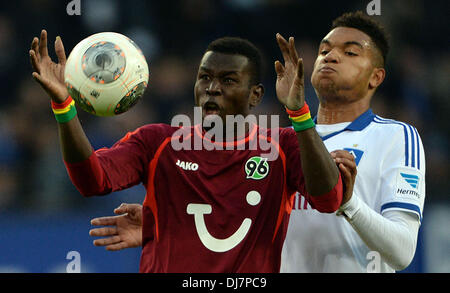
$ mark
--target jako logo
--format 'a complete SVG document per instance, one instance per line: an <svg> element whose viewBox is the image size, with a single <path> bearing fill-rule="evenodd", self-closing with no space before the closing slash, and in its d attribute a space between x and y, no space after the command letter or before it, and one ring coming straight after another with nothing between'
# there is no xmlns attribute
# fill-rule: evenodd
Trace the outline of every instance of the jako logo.
<svg viewBox="0 0 450 293"><path fill-rule="evenodd" d="M417 175L413 175L404 173L400 173L401 175L410 186L416 189L418 188L419 178Z"/></svg>
<svg viewBox="0 0 450 293"><path fill-rule="evenodd" d="M190 162L186 162L178 160L177 159L176 165L183 169L184 170L197 171L199 166L198 165L197 163Z"/></svg>

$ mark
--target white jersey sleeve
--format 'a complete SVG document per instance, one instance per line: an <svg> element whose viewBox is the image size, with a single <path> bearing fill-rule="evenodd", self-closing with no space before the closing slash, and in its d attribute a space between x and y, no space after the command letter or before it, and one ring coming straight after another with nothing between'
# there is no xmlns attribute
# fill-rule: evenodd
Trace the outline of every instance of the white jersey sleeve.
<svg viewBox="0 0 450 293"><path fill-rule="evenodd" d="M425 157L421 139L416 129L410 125L392 120L383 119L377 116L373 122L384 124L389 124L390 131L385 134L389 136L387 145L385 145L383 151L384 155L380 157L381 170L380 191L381 200L380 205L380 214L392 210L399 210L413 213L418 216L419 221L421 221L425 197Z"/></svg>

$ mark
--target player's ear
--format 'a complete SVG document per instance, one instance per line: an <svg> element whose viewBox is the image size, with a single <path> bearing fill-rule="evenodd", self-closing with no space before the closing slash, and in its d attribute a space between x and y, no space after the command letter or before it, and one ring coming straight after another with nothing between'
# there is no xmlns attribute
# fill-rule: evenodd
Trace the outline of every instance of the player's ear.
<svg viewBox="0 0 450 293"><path fill-rule="evenodd" d="M384 68L374 68L371 76L369 82L369 89L375 89L379 86L380 86L382 82L383 82L386 75L386 72Z"/></svg>
<svg viewBox="0 0 450 293"><path fill-rule="evenodd" d="M264 94L264 87L262 84L258 84L251 87L249 99L249 103L250 109L257 106L261 101Z"/></svg>

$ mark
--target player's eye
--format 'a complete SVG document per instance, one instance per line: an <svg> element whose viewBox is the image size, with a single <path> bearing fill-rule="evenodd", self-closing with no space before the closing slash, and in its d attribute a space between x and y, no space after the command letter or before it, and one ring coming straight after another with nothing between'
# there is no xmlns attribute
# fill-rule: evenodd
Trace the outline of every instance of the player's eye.
<svg viewBox="0 0 450 293"><path fill-rule="evenodd" d="M359 56L357 55L358 54L348 51L344 53L347 55L350 56Z"/></svg>
<svg viewBox="0 0 450 293"><path fill-rule="evenodd" d="M321 50L323 51L320 51L320 55L324 55L328 54L329 51L325 50Z"/></svg>
<svg viewBox="0 0 450 293"><path fill-rule="evenodd" d="M224 82L227 84L231 84L236 82L236 80L231 78L224 78Z"/></svg>
<svg viewBox="0 0 450 293"><path fill-rule="evenodd" d="M207 81L211 79L210 78L207 74L200 74L199 77L199 79Z"/></svg>

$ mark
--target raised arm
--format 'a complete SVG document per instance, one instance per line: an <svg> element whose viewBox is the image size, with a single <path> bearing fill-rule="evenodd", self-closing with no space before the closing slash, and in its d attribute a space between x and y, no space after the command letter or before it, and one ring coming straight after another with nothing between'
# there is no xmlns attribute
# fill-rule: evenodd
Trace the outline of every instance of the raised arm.
<svg viewBox="0 0 450 293"><path fill-rule="evenodd" d="M301 166L305 180L306 190L310 196L318 196L329 193L338 184L340 175L337 167L317 132L312 124L309 128L300 130L296 129L297 137L300 150ZM280 34L276 34L277 41L284 59L284 65L279 61L275 61L275 69L277 74L276 89L277 96L280 102L291 112L303 111L305 104L303 67L303 60L298 57L293 37L289 38L289 42L283 38ZM342 198L342 190L339 197ZM339 201L339 207L341 198Z"/></svg>
<svg viewBox="0 0 450 293"><path fill-rule="evenodd" d="M39 38L35 37L33 39L29 53L32 66L34 70L32 74L33 78L38 82L47 93L53 102L57 104L61 104L65 102L69 95L64 82L64 72L66 60L66 55L64 49L63 43L60 37L56 38L54 46L56 54L58 59L58 63L53 62L48 54L47 39L47 32L43 29ZM91 154L93 150L91 145L83 129L77 116L65 123L58 123L58 127L61 149L64 161L68 163L80 162L86 160Z"/></svg>

